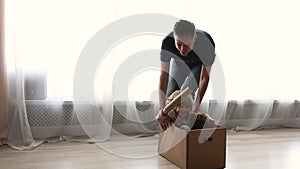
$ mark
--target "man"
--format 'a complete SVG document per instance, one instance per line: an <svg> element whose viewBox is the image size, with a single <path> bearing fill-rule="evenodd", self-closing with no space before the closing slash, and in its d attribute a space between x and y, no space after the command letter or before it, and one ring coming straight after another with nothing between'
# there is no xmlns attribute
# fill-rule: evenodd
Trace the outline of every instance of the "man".
<svg viewBox="0 0 300 169"><path fill-rule="evenodd" d="M199 30L196 30L194 24L186 20L179 20L174 26L173 31L169 35L165 37L162 43L160 61L161 59L161 70L159 86L159 102L160 110L164 109L166 97L169 97L174 91L179 90L183 90L188 86L193 92L193 96L195 104L193 112L199 112L200 108L200 105L206 91L209 81L209 74L213 63L215 58L215 45L213 40L207 32Z"/></svg>

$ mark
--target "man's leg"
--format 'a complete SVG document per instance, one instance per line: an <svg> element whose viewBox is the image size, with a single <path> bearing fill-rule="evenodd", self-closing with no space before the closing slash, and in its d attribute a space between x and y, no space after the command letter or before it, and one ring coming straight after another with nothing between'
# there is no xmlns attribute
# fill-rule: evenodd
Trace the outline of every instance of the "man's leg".
<svg viewBox="0 0 300 169"><path fill-rule="evenodd" d="M183 90L188 87L192 90L193 94L192 92L193 99L195 97L195 93L197 90L199 86L200 75L201 73L201 68L202 66L198 65L200 66L196 66L192 68L190 73L188 75L184 81L183 85L181 86L181 90Z"/></svg>
<svg viewBox="0 0 300 169"><path fill-rule="evenodd" d="M166 97L168 97L175 91L180 89L176 81L173 77L169 77L168 87L167 88Z"/></svg>
<svg viewBox="0 0 300 169"><path fill-rule="evenodd" d="M166 97L169 97L174 91L179 90L183 83L189 72L185 63L176 61L172 59L170 71L168 86L166 94Z"/></svg>

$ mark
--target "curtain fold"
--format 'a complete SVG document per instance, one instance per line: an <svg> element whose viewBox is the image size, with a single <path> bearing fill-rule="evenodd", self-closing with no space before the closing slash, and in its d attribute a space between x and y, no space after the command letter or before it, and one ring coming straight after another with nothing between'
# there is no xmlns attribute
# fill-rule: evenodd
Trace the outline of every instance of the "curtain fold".
<svg viewBox="0 0 300 169"><path fill-rule="evenodd" d="M8 130L7 113L8 108L7 95L7 83L5 63L4 54L4 0L0 0L0 145L4 143L6 143Z"/></svg>
<svg viewBox="0 0 300 169"><path fill-rule="evenodd" d="M9 79L9 83L8 90L9 91L8 98L8 130L9 128L8 137L8 145L14 149L21 150L29 150L34 148L41 144L44 141L36 141L33 137L30 125L29 124L27 113L26 106L24 91L24 82L23 71L15 65L15 69L11 69L8 74Z"/></svg>
<svg viewBox="0 0 300 169"><path fill-rule="evenodd" d="M300 102L297 100L275 100L272 99L268 100L228 100L225 106L221 103L218 103L218 101L210 101L208 113L214 118L217 119L218 124L227 128L233 131L246 130L251 130L269 128L278 128L283 127L300 128ZM224 107L224 111L219 111L219 115L216 110L217 107Z"/></svg>
<svg viewBox="0 0 300 169"><path fill-rule="evenodd" d="M21 150L26 150L33 149L39 145L44 141L37 141L33 138L27 115L24 91L24 72L20 63L20 58L24 55L15 51L17 50L18 44L16 37L19 37L14 35L15 29L10 26L14 24L15 19L12 14L13 11L8 9L7 8L9 1L6 1L4 6L4 0L1 0L1 13L5 15L5 18L2 14L1 22L6 24L4 28L3 24L1 24L2 31L5 28L5 40L1 37L1 49L5 47L5 52L1 50L1 69L1 74L4 81L0 83L3 84L1 95L1 99L6 106L3 106L5 112L0 113L5 119L6 123L0 123L6 125L7 144L14 149ZM10 25L9 30L7 25ZM4 35L3 31L0 32ZM5 7L5 14L3 9L4 9Z"/></svg>

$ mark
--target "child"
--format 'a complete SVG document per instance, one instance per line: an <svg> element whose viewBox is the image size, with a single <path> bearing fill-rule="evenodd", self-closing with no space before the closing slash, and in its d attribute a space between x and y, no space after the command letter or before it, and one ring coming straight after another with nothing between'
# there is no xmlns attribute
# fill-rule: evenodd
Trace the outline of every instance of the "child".
<svg viewBox="0 0 300 169"><path fill-rule="evenodd" d="M215 126L215 123L213 119L208 115L201 113L197 113L193 112L194 104L191 93L189 95L182 97L181 100L180 104L176 106L170 111L164 115L161 110L159 113L156 118L158 122L159 122L162 129L165 130L173 124L177 127L188 131L192 129L199 129L203 128L204 125L206 120L208 120L208 125L211 126ZM169 96L167 100L167 104L168 104L177 96L182 92L178 90L177 90Z"/></svg>

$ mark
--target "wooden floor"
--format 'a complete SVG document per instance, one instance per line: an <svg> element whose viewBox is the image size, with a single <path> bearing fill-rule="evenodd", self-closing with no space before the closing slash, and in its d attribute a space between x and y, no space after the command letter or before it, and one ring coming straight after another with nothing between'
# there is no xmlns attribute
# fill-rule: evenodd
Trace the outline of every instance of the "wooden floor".
<svg viewBox="0 0 300 169"><path fill-rule="evenodd" d="M54 143L47 143L43 144L34 150L28 151L21 151L13 150L6 146L0 148L0 169L176 169L177 167L156 153L158 138L153 136L148 137L129 139L124 139L121 141L117 139L113 139L104 143L95 144L72 142L65 141ZM300 169L300 129L290 129L284 128L282 129L273 129L254 131L248 131L232 132L228 131L227 144L227 149L226 168L231 169Z"/></svg>

